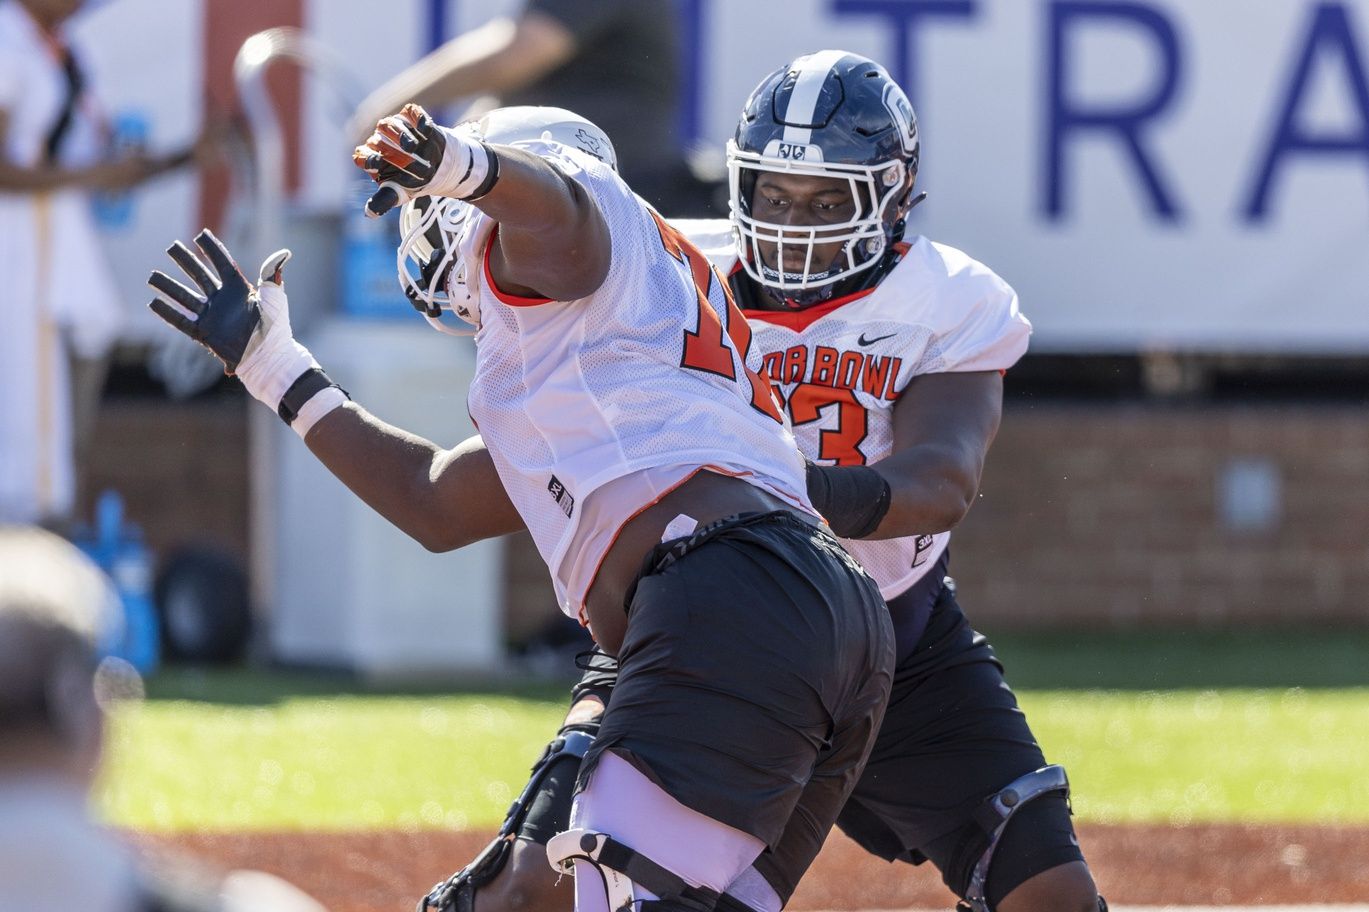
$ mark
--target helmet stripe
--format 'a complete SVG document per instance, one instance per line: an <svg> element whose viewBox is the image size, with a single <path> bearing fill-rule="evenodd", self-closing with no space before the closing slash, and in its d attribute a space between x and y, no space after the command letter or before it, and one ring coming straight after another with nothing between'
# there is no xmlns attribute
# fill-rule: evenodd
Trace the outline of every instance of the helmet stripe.
<svg viewBox="0 0 1369 912"><path fill-rule="evenodd" d="M840 50L824 50L796 59L792 68L797 71L797 79L781 119L786 125L783 137L783 142L805 145L810 144L812 129L803 127L788 126L792 124L812 124L821 91L834 67L848 52Z"/></svg>

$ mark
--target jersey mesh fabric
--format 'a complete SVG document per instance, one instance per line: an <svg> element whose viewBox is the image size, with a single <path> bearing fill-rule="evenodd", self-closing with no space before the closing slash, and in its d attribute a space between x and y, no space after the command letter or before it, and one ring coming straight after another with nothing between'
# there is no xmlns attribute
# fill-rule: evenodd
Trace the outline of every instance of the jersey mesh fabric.
<svg viewBox="0 0 1369 912"><path fill-rule="evenodd" d="M820 464L871 464L891 455L893 443L892 409L900 394L916 376L940 372L1006 370L1024 354L1032 326L1020 312L1015 291L993 272L959 250L919 237L877 286L846 301L796 312L746 311L754 331L754 348L763 354L763 367L782 397L801 451ZM886 600L907 590L936 565L951 536L947 533L880 540L846 540L842 542L878 583ZM725 275L731 275L738 262L727 220L689 220L676 223Z"/></svg>
<svg viewBox="0 0 1369 912"><path fill-rule="evenodd" d="M789 429L752 404L752 386L741 358L724 332L721 342L734 377L682 367L685 334L700 329L701 308L689 265L668 251L651 212L605 164L576 150L541 141L521 144L579 183L599 205L611 235L612 255L608 275L599 290L583 300L522 305L496 292L483 269L491 223L482 213L468 221L461 249L471 293L479 295L482 324L476 337L477 365L467 401L506 488L551 572L564 611L578 617L580 593L569 593L556 569L576 562L563 560L581 513L576 505L606 482L648 467L691 464L720 466L804 509L810 509L803 480L803 463ZM730 313L722 283L713 275L706 301L725 329ZM613 509L594 512L619 525L646 504L625 501ZM753 348L751 370L760 368Z"/></svg>

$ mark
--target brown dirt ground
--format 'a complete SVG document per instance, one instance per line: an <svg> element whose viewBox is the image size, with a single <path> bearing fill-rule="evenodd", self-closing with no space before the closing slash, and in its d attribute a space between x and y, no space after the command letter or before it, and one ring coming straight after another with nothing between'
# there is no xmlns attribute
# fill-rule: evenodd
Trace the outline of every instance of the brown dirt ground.
<svg viewBox="0 0 1369 912"><path fill-rule="evenodd" d="M1101 888L1113 903L1202 905L1330 903L1369 900L1369 827L1202 825L1184 827L1080 825L1080 839ZM482 833L422 832L325 833L134 836L143 846L192 854L217 867L260 869L280 876L311 893L333 912L407 912L428 887L468 861L489 837ZM833 835L791 903L792 910L833 910L951 908L953 899L931 867L891 866L862 852L844 837Z"/></svg>

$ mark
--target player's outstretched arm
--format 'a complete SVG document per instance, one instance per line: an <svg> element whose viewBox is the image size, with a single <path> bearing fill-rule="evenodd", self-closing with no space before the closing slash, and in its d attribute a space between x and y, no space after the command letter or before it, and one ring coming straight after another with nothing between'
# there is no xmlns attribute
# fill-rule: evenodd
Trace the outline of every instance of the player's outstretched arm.
<svg viewBox="0 0 1369 912"><path fill-rule="evenodd" d="M477 435L450 449L444 449L427 440L386 423L350 401L321 418L304 438L311 451L332 473L369 506L432 552L450 551L484 539L520 531L526 527L508 497L481 438Z"/></svg>
<svg viewBox="0 0 1369 912"><path fill-rule="evenodd" d="M265 261L256 287L249 283L222 243L207 229L196 238L200 256L179 241L167 251L199 290L155 270L148 281L159 296L149 306L165 322L208 348L255 398L270 407L296 431L327 468L373 509L431 550L447 550L524 527L499 481L488 453L477 436L450 451L382 422L357 405L327 376L309 351L292 337L282 272L290 251L280 250Z"/></svg>
<svg viewBox="0 0 1369 912"><path fill-rule="evenodd" d="M471 130L442 128L418 105L409 104L399 113L383 119L367 142L354 151L354 162L381 185L366 205L368 214L378 215L418 195L444 196L468 201L499 223L499 233L492 242L490 266L494 281L508 294L565 301L586 297L599 289L607 275L610 261L610 232L597 204L581 185L538 156L514 147L484 143Z"/></svg>
<svg viewBox="0 0 1369 912"><path fill-rule="evenodd" d="M903 392L893 410L894 452L872 466L809 466L808 485L810 497L838 534L848 538L885 539L917 534L933 534L951 529L965 517L977 494L984 462L1001 419L1002 379L997 371L930 374L916 377Z"/></svg>

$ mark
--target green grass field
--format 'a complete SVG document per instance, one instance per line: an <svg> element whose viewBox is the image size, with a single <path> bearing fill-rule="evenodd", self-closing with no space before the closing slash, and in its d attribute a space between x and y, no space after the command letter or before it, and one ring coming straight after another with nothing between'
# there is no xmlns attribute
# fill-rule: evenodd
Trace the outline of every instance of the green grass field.
<svg viewBox="0 0 1369 912"><path fill-rule="evenodd" d="M467 693L368 693L337 679L312 676L231 674L167 675L152 681L147 702L122 708L114 719L112 761L103 792L106 818L119 825L150 830L334 829L490 827L501 818L564 709L564 687L556 685ZM1369 684L1356 640L1338 636L1320 647L1283 636L1262 645L1247 638L1203 643L1192 656L1161 637L1097 658L1093 649L1073 653L1063 675L1053 663L1064 648L1050 639L1001 639L1011 678L1028 682L1018 693L1049 756L1067 766L1075 785L1075 810L1085 822L1282 821L1320 823L1369 823ZM1166 689L1141 689L1162 653L1169 656ZM1311 686L1293 687L1295 665L1314 654L1320 660L1304 670Z"/></svg>

